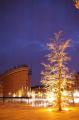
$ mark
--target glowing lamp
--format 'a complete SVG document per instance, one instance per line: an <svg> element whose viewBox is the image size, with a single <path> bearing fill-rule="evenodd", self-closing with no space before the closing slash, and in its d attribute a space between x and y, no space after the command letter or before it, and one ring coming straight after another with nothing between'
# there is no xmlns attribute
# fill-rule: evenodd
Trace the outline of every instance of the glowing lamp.
<svg viewBox="0 0 79 120"><path fill-rule="evenodd" d="M16 95L17 94L13 93L13 97L16 97Z"/></svg>

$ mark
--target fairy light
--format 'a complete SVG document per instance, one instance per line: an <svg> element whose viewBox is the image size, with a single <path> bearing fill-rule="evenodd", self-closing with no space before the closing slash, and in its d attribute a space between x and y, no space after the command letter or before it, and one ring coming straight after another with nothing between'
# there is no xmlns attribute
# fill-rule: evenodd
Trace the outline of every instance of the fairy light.
<svg viewBox="0 0 79 120"><path fill-rule="evenodd" d="M47 59L49 63L47 64L43 63L42 65L44 66L44 70L41 72L42 76L42 81L41 81L42 83L45 87L47 95L47 97L49 104L52 103L52 105L56 105L56 103L60 111L62 108L62 106L67 105L64 103L68 102L69 96L70 98L71 90L72 89L66 90L68 89L67 86L67 84L69 88L72 84L72 83L71 79L72 75L69 71L68 66L67 68L66 64L68 60L69 62L70 58L71 57L67 56L66 50L70 45L70 40L64 41L66 42L61 42L61 32L58 32L57 34L56 32L53 40L51 43L47 44L48 46L48 50L50 50L50 52L47 56ZM66 101L65 99L66 97Z"/></svg>

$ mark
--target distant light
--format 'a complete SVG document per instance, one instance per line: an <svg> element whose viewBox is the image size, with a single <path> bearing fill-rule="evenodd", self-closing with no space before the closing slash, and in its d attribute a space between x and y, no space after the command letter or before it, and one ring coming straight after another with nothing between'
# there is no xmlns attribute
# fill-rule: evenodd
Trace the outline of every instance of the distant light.
<svg viewBox="0 0 79 120"><path fill-rule="evenodd" d="M28 98L29 97L31 96L31 92L28 91L27 94Z"/></svg>
<svg viewBox="0 0 79 120"><path fill-rule="evenodd" d="M74 98L74 102L77 103L79 103L79 98Z"/></svg>
<svg viewBox="0 0 79 120"><path fill-rule="evenodd" d="M47 110L50 112L52 112L52 109L50 108Z"/></svg>
<svg viewBox="0 0 79 120"><path fill-rule="evenodd" d="M35 99L35 92L33 90L31 94L33 99L34 97Z"/></svg>
<svg viewBox="0 0 79 120"><path fill-rule="evenodd" d="M64 108L65 111L69 111L69 108Z"/></svg>
<svg viewBox="0 0 79 120"><path fill-rule="evenodd" d="M47 103L45 101L43 104L44 107L47 107Z"/></svg>
<svg viewBox="0 0 79 120"><path fill-rule="evenodd" d="M14 92L13 97L16 97L16 94Z"/></svg>
<svg viewBox="0 0 79 120"><path fill-rule="evenodd" d="M23 94L23 90L19 90L18 93L18 97L22 97Z"/></svg>
<svg viewBox="0 0 79 120"><path fill-rule="evenodd" d="M33 103L32 102L32 107L33 107L37 106Z"/></svg>
<svg viewBox="0 0 79 120"><path fill-rule="evenodd" d="M20 95L19 93L18 97L22 97L21 93Z"/></svg>
<svg viewBox="0 0 79 120"><path fill-rule="evenodd" d="M73 96L75 97L79 97L79 91L76 90L76 92L75 90Z"/></svg>
<svg viewBox="0 0 79 120"><path fill-rule="evenodd" d="M11 92L9 92L9 95L11 95Z"/></svg>
<svg viewBox="0 0 79 120"><path fill-rule="evenodd" d="M50 103L51 103L56 99L53 93L51 92L50 91L47 95L47 99L49 102Z"/></svg>

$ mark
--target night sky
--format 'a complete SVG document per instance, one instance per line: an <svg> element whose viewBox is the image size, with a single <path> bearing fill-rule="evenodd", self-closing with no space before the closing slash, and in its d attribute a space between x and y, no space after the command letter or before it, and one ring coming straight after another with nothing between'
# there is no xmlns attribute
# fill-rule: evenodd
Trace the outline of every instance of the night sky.
<svg viewBox="0 0 79 120"><path fill-rule="evenodd" d="M42 67L41 63L44 62L44 56L48 53L46 45L52 37L54 33L59 31L62 30L64 35L65 40L66 39L70 38L72 39L72 43L70 49L69 48L69 53L72 58L72 59L69 65L70 65L70 69L72 69L74 71L79 71L79 10L75 8L73 1L74 0L0 0L0 73L1 73L12 67L17 65L26 64L32 68L32 85L36 85L40 83L40 79L41 79L40 73L42 69Z"/></svg>

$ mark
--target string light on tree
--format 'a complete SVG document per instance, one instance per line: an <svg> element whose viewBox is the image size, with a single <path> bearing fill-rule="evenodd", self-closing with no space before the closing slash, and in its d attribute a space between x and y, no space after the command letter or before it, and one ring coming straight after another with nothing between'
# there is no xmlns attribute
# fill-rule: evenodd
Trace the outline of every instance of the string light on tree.
<svg viewBox="0 0 79 120"><path fill-rule="evenodd" d="M48 46L49 54L47 55L48 61L47 59L48 63L47 64L43 63L42 64L44 68L45 69L41 72L42 76L42 80L41 81L42 83L45 87L48 98L53 97L53 98L51 99L54 106L55 104L58 108L60 112L61 111L63 106L66 105L66 104L72 95L71 94L72 88L71 90L72 81L71 79L72 75L69 71L68 67L67 66L67 61L71 60L69 59L71 58L67 55L66 50L70 45L70 40L69 40L62 42L62 36L61 38L62 32L59 32L54 34L54 38L51 40L53 41L46 45Z"/></svg>

